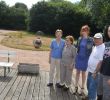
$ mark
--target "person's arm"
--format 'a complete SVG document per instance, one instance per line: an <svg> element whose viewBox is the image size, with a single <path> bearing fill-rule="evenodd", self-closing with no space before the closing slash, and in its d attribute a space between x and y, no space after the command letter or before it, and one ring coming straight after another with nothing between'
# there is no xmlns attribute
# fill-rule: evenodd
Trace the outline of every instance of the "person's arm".
<svg viewBox="0 0 110 100"><path fill-rule="evenodd" d="M77 52L75 47L73 47L72 50L72 55L73 57L71 66L70 64L70 69L72 69L73 68L75 64L76 52Z"/></svg>
<svg viewBox="0 0 110 100"><path fill-rule="evenodd" d="M49 63L51 63L51 55L52 49L50 49L49 56Z"/></svg>
<svg viewBox="0 0 110 100"><path fill-rule="evenodd" d="M74 50L73 55L74 53L73 57L74 56L73 60L73 64L75 64L76 55L77 53L77 49L75 47Z"/></svg>
<svg viewBox="0 0 110 100"><path fill-rule="evenodd" d="M95 72L96 73L98 73L101 67L102 63L102 61L100 61L97 66Z"/></svg>
<svg viewBox="0 0 110 100"><path fill-rule="evenodd" d="M99 57L99 63L98 63L96 68L93 74L94 78L95 78L97 74L100 70L102 64L104 52L105 50L105 46L104 49L103 47L101 51L100 49L98 53L99 53L98 57L99 55L98 59Z"/></svg>
<svg viewBox="0 0 110 100"><path fill-rule="evenodd" d="M97 74L99 71L101 67L102 61L98 61L100 62L98 63L96 68L92 76L95 78L96 78Z"/></svg>
<svg viewBox="0 0 110 100"><path fill-rule="evenodd" d="M110 87L110 79L107 81L109 85Z"/></svg>
<svg viewBox="0 0 110 100"><path fill-rule="evenodd" d="M53 47L53 42L52 40L50 47L49 58L49 63L51 63L51 55Z"/></svg>
<svg viewBox="0 0 110 100"><path fill-rule="evenodd" d="M98 61L100 62L98 63L96 68L93 74L93 76L95 79L97 75L100 70L102 63L102 61Z"/></svg>

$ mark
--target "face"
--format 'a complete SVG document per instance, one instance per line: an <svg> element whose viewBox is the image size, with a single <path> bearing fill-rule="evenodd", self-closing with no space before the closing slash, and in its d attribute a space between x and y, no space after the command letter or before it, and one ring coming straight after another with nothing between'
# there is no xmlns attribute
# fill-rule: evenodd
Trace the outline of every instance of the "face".
<svg viewBox="0 0 110 100"><path fill-rule="evenodd" d="M71 45L73 43L70 41L71 40L67 38L66 41L66 45Z"/></svg>
<svg viewBox="0 0 110 100"><path fill-rule="evenodd" d="M62 33L60 32L58 32L55 34L56 38L61 38L62 37Z"/></svg>
<svg viewBox="0 0 110 100"><path fill-rule="evenodd" d="M108 35L110 39L110 25L108 28Z"/></svg>
<svg viewBox="0 0 110 100"><path fill-rule="evenodd" d="M103 39L99 38L94 38L94 42L96 46L101 45L103 43Z"/></svg>
<svg viewBox="0 0 110 100"><path fill-rule="evenodd" d="M88 29L86 28L82 28L82 32L81 35L86 36L88 35Z"/></svg>

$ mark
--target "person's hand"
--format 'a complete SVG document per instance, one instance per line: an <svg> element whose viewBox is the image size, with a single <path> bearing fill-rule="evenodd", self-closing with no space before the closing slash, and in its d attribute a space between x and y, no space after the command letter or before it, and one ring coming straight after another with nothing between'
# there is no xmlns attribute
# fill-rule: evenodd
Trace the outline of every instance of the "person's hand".
<svg viewBox="0 0 110 100"><path fill-rule="evenodd" d="M110 79L107 81L110 86Z"/></svg>
<svg viewBox="0 0 110 100"><path fill-rule="evenodd" d="M97 73L93 73L92 76L95 80L96 79Z"/></svg>
<svg viewBox="0 0 110 100"><path fill-rule="evenodd" d="M73 69L73 65L74 64L70 65L69 69L72 70Z"/></svg>
<svg viewBox="0 0 110 100"><path fill-rule="evenodd" d="M51 63L51 59L49 57L49 65Z"/></svg>

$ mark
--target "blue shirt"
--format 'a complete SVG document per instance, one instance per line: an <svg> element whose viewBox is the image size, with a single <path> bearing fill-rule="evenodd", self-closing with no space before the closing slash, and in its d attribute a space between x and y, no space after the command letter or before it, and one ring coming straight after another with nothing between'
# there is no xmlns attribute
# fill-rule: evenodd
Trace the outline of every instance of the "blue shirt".
<svg viewBox="0 0 110 100"><path fill-rule="evenodd" d="M65 45L65 42L62 38L59 44L57 42L55 38L54 40L52 40L50 47L52 51L51 52L51 57L57 59L61 59L62 57L62 52Z"/></svg>

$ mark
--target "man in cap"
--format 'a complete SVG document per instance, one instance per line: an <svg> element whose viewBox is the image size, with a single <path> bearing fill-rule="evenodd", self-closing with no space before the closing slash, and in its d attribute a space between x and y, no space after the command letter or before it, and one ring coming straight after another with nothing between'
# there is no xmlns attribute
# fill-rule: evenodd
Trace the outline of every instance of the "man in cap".
<svg viewBox="0 0 110 100"><path fill-rule="evenodd" d="M88 75L87 82L88 96L89 100L96 100L97 94L97 87L98 83L97 85L98 78L98 75L97 74L100 68L102 60L103 60L103 56L105 48L105 46L103 42L103 37L101 33L96 33L94 36L94 43L95 45L89 58L88 63L88 69L87 67Z"/></svg>

